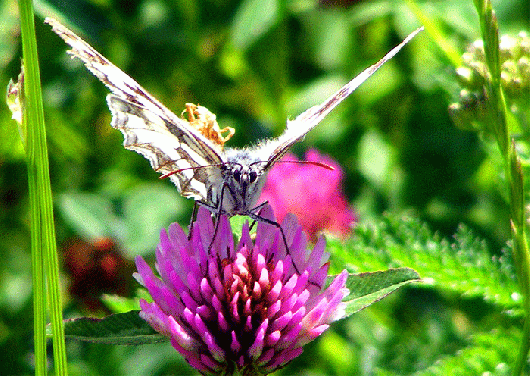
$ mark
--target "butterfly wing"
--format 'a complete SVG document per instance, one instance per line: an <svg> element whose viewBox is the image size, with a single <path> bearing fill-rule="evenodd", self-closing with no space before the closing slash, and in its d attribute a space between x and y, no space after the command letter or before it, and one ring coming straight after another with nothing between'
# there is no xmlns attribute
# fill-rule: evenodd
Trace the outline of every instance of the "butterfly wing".
<svg viewBox="0 0 530 376"><path fill-rule="evenodd" d="M171 174L169 177L184 197L190 197L197 200L210 201L208 193L211 185L221 184L222 179L218 165L221 161L221 157L207 142L195 137L195 132L190 132L183 126L172 123L136 103L132 103L113 94L109 94L106 99L112 114L112 126L122 132L124 136L124 147L142 154L150 163L153 169L163 174Z"/></svg>
<svg viewBox="0 0 530 376"><path fill-rule="evenodd" d="M205 201L209 201L208 194L209 187L222 181L219 165L225 162L223 152L215 145L189 126L152 96L135 81L110 62L74 33L54 19L48 18L44 21L51 25L53 29L73 49L68 52L73 56L79 58L92 73L113 92L107 96L107 102L113 115L112 126L124 134L124 147L136 151L148 159L153 169L164 174L174 173L170 177L183 196ZM202 166L211 166L213 167L197 168Z"/></svg>
<svg viewBox="0 0 530 376"><path fill-rule="evenodd" d="M268 169L287 152L290 147L295 143L299 141L341 102L346 98L367 79L372 75L384 64L392 58L413 38L424 28L420 27L410 34L398 45L389 52L375 64L366 69L345 85L333 95L321 104L308 109L291 121L287 120L287 130L279 137L270 141L262 146L268 158L264 169Z"/></svg>

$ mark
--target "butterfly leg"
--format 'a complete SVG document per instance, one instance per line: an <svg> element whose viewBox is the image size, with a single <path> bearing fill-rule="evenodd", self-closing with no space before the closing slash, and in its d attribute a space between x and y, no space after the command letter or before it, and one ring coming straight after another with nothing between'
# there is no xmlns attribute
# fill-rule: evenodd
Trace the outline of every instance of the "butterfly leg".
<svg viewBox="0 0 530 376"><path fill-rule="evenodd" d="M262 215L252 213L248 213L248 216L255 221L260 221L272 225L276 227L280 230L281 235L286 248L286 254L290 256L290 252L286 237L282 227L279 222L273 221L261 216ZM298 268L294 260L291 255L292 264L295 270L298 275L302 274ZM309 279L308 283L320 289L323 287L318 284L310 280ZM260 204L257 208L261 209L266 203Z"/></svg>
<svg viewBox="0 0 530 376"><path fill-rule="evenodd" d="M264 202L260 204L254 208L253 207L252 211L257 212L261 211L262 208L268 204L268 201L264 201ZM249 231L252 231L253 227L256 225L257 221L258 220L253 220L252 223L249 228ZM286 246L287 248L287 244L285 244Z"/></svg>
<svg viewBox="0 0 530 376"><path fill-rule="evenodd" d="M253 219L255 223L260 221L274 226L279 229L282 236L283 241L286 248L286 254L290 256L290 252L286 237L282 227L279 222L273 221L261 216L259 213L257 215L251 212L259 212L269 203L266 201L265 202L255 207L248 215L252 219ZM298 268L293 258L291 256L293 266L297 274L300 275L302 274ZM312 281L307 281L311 284L315 286L320 289L323 287Z"/></svg>
<svg viewBox="0 0 530 376"><path fill-rule="evenodd" d="M222 204L225 190L226 186L224 183L221 190L219 203L215 206L202 201L195 201L200 205L205 207L211 212L214 217L214 233L211 241L208 247L208 252L210 252L218 232L219 228L220 221L220 217L223 213L222 212Z"/></svg>
<svg viewBox="0 0 530 376"><path fill-rule="evenodd" d="M253 220L251 224L250 223L249 232L250 232L252 231L257 222L256 220Z"/></svg>
<svg viewBox="0 0 530 376"><path fill-rule="evenodd" d="M194 203L194 204L190 220L190 223L188 229L189 231L188 236L188 240L190 240L192 235L194 222L196 221L197 212L199 204L196 200Z"/></svg>
<svg viewBox="0 0 530 376"><path fill-rule="evenodd" d="M208 247L208 252L210 252L218 232L220 220L221 213L217 207L213 206L201 201L196 201L197 204L206 207L211 213L214 218L214 233L211 241ZM190 224L190 230L189 237L191 237L191 229L192 224Z"/></svg>
<svg viewBox="0 0 530 376"><path fill-rule="evenodd" d="M289 246L284 232L280 224L280 223L277 222L264 217L259 214L255 214L249 211L248 216L255 221L263 222L267 224L272 225L278 228L280 231L284 244L286 248L286 254L290 256ZM301 273L297 266L292 257L291 256L293 266L295 269L296 273L300 275ZM253 210L257 209L260 211L266 203L262 203L264 204L261 204Z"/></svg>

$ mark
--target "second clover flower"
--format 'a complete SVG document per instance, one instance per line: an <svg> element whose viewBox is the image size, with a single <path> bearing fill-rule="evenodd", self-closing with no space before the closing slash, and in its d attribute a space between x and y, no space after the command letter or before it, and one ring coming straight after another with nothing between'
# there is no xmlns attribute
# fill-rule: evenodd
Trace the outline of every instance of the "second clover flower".
<svg viewBox="0 0 530 376"><path fill-rule="evenodd" d="M339 164L328 156L321 154L316 149L311 149L306 152L305 162L315 162L324 164L334 168L330 170L310 163L300 163L294 155L287 153L272 169L269 174L261 196L260 201L268 201L280 222L289 213L294 214L300 221L303 228L309 235L312 241L316 241L318 234L324 231L343 237L349 235L356 220L355 212L349 207L341 185L342 185L343 172ZM292 160L296 163L287 163Z"/></svg>

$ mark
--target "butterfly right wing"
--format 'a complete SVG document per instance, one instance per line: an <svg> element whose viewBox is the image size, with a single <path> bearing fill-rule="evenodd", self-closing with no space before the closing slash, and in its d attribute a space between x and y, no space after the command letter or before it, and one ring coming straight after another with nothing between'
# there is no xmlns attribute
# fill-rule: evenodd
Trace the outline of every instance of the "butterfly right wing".
<svg viewBox="0 0 530 376"><path fill-rule="evenodd" d="M208 187L219 182L222 178L218 166L224 162L224 154L219 148L160 103L136 82L109 61L74 33L54 19L48 18L44 21L51 25L53 29L73 49L67 52L80 59L90 71L113 92L107 96L107 102L113 115L112 126L124 134L124 146L141 154L149 160L153 169L164 174L175 173L169 177L177 187L183 196L205 201L208 201ZM196 168L202 166L211 166L215 167Z"/></svg>
<svg viewBox="0 0 530 376"><path fill-rule="evenodd" d="M266 165L264 167L265 170L269 168L286 153L293 144L299 141L340 103L346 98L367 79L372 75L385 63L391 59L413 38L424 28L420 27L406 37L400 44L395 47L376 63L363 71L320 105L314 106L308 109L291 121L287 120L287 129L281 136L276 139L271 140L264 145L262 145L263 151L268 157Z"/></svg>

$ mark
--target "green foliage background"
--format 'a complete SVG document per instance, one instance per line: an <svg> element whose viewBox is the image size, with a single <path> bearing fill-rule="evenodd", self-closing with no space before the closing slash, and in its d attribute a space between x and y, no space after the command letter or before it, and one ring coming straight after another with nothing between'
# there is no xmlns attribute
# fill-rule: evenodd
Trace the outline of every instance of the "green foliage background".
<svg viewBox="0 0 530 376"><path fill-rule="evenodd" d="M220 125L237 128L230 146L240 146L283 132L286 120L321 101L383 55L420 24L411 3L396 1L332 2L255 0L227 1L144 0L140 1L39 1L37 28L48 133L52 185L56 204L56 227L59 244L75 234L89 240L109 235L119 243L128 257L152 254L160 228L176 220L186 225L193 203L180 197L169 181L160 181L143 157L122 148L122 135L110 127L110 115L105 102L106 88L79 63L66 56L64 43L42 21L46 15L60 19L177 114L190 102L204 105L217 115ZM345 101L293 151L299 155L312 146L338 160L345 172L344 189L361 222L351 245L354 253L333 255L331 260L346 260L355 271L372 271L397 266L414 267L426 281L424 285L405 289L340 323L307 348L302 356L277 374L443 374L456 369L471 375L489 371L504 375L503 363L512 364L521 332L520 306L508 252L502 251L509 238L509 218L499 156L480 141L478 133L457 129L448 115L447 106L456 100L460 89L454 74L455 65L426 31L422 33ZM31 372L31 298L26 175L23 150L15 126L5 105L0 110L0 374L26 374ZM168 343L135 348L68 342L69 374L195 374ZM481 36L472 1L437 2L425 1L414 4L440 29L442 39L461 55L469 43ZM0 84L18 76L20 68L20 48L15 0L3 0L0 10ZM502 34L530 30L530 4L525 0L494 2ZM87 314L65 295L67 317Z"/></svg>

